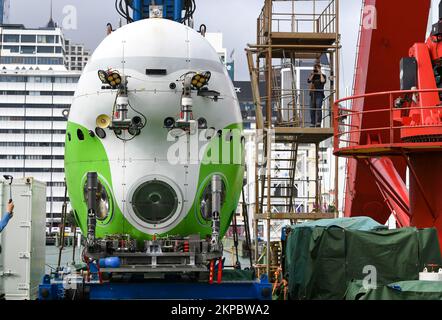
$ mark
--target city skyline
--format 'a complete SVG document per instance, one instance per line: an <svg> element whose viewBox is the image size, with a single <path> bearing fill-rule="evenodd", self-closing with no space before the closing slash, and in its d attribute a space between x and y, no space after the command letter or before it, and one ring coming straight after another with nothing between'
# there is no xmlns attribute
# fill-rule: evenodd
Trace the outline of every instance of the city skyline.
<svg viewBox="0 0 442 320"><path fill-rule="evenodd" d="M256 43L256 20L262 8L263 0L245 0L241 1L229 0L222 1L208 0L196 0L195 29L198 29L201 24L207 24L207 32L222 32L224 36L224 46L227 50L228 57L234 49L235 69L235 78L240 81L249 80L249 74L244 49L248 43ZM111 23L114 28L118 27L120 18L115 9L113 0L100 1L74 0L53 0L53 18L55 22L61 25L73 6L77 13L77 30L63 30L66 37L76 43L84 44L87 49L93 52L106 35L106 24ZM341 89L352 85L358 27L360 16L362 0L341 0L341 63L343 67L341 81ZM24 0L10 0L10 23L21 23L28 27L40 27L48 23L50 15L50 0L36 0L31 2ZM240 12L242 14L241 19L236 20L229 17L236 15ZM242 26L252 26L246 29ZM241 25L241 32L237 32ZM226 11L225 15L219 14ZM28 10L23 10L24 6Z"/></svg>

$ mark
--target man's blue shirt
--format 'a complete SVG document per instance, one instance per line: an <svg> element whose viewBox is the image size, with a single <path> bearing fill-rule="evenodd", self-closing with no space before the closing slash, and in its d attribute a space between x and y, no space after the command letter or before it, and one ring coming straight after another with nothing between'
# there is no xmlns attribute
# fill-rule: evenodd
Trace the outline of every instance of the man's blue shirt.
<svg viewBox="0 0 442 320"><path fill-rule="evenodd" d="M1 220L0 221L0 232L2 232L2 231L6 226L11 218L11 214L9 213L5 213L5 214Z"/></svg>

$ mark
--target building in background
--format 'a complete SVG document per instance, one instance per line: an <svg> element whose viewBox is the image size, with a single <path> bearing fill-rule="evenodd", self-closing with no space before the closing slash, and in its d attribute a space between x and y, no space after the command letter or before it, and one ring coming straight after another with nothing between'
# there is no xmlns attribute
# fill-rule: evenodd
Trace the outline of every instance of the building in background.
<svg viewBox="0 0 442 320"><path fill-rule="evenodd" d="M205 37L217 52L220 58L221 62L225 65L227 64L227 52L226 48L223 47L223 34L221 33L209 33L209 32L205 34Z"/></svg>
<svg viewBox="0 0 442 320"><path fill-rule="evenodd" d="M61 29L56 26L51 19L46 28L26 28L22 25L0 25L1 42L0 53L0 147L1 151L0 156L0 174L9 174L16 178L31 176L47 183L47 222L49 227L57 226L60 220L65 189L64 176L64 146L66 127L66 114L69 110L81 72L77 70L73 71L67 69L66 60L65 39Z"/></svg>
<svg viewBox="0 0 442 320"><path fill-rule="evenodd" d="M218 54L222 63L225 65L229 75L232 81L234 81L235 64L232 58L233 57L234 49L230 55L230 61L228 61L227 56L227 49L223 47L223 34L221 33L206 33L205 36L206 38L211 44L214 48Z"/></svg>
<svg viewBox="0 0 442 320"><path fill-rule="evenodd" d="M0 32L2 36L0 63L2 70L26 70L30 71L37 70L66 70L64 63L65 59L64 45L64 37L60 28L53 27L49 27L38 29L28 29L21 25L10 25L0 25Z"/></svg>
<svg viewBox="0 0 442 320"><path fill-rule="evenodd" d="M90 52L85 49L84 45L71 43L73 42L65 38L64 45L66 56L65 62L67 70L78 71L82 71L85 67L90 57Z"/></svg>
<svg viewBox="0 0 442 320"><path fill-rule="evenodd" d="M232 61L227 62L226 67L229 75L232 81L235 81L235 64L234 60L230 60Z"/></svg>

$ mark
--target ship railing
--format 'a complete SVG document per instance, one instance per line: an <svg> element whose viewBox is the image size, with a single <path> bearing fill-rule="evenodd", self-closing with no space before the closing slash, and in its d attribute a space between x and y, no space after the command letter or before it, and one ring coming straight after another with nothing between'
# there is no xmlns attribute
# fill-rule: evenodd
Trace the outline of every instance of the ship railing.
<svg viewBox="0 0 442 320"><path fill-rule="evenodd" d="M311 93L323 93L324 95L321 111L322 115L320 128L332 128L332 111L331 102L335 96L335 91L327 89L322 90L304 89L281 89L273 88L273 93L271 97L272 101L272 124L282 127L289 127L306 128L314 126L311 121L311 112L316 110L316 108L312 108L311 99ZM269 96L262 96L261 99L265 112L265 106Z"/></svg>
<svg viewBox="0 0 442 320"><path fill-rule="evenodd" d="M323 10L318 10L320 6L319 3L324 3L324 1L314 0L310 1L313 13L297 12L294 5L296 1L292 0L292 8L291 12L279 12L273 11L273 1L269 1L262 9L257 21L258 44L260 45L267 44L269 37L273 32L296 33L336 33L336 22L337 18L336 9L336 0L330 0Z"/></svg>
<svg viewBox="0 0 442 320"><path fill-rule="evenodd" d="M401 130L406 129L426 129L421 132L431 132L431 130L442 129L442 105L420 106L403 106L397 102L397 98L408 99L408 102L414 101L418 101L424 97L438 92L440 98L442 95L442 89L421 89L419 90L404 90L373 93L352 96L338 100L333 104L334 150L338 152L348 149L356 149L371 146L390 145L405 142L401 137ZM433 123L427 123L424 118L423 113L431 115L431 118L436 119ZM342 106L350 104L350 108ZM366 110L365 106L369 106L370 109ZM410 120L404 122L402 119L408 119ZM410 117L410 113L415 114ZM417 121L412 122L413 119Z"/></svg>

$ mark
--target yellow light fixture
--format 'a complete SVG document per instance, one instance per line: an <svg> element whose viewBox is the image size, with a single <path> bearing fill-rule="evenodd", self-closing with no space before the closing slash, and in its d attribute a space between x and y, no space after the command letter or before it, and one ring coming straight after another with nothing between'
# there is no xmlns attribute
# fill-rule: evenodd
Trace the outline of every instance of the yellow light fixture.
<svg viewBox="0 0 442 320"><path fill-rule="evenodd" d="M207 72L200 73L196 73L192 78L191 84L195 89L199 90L207 84L210 78L211 74L208 70Z"/></svg>
<svg viewBox="0 0 442 320"><path fill-rule="evenodd" d="M99 69L98 74L100 81L104 84L109 84L111 87L116 88L120 83L121 85L122 80L121 76L118 71L109 69L110 70L104 71L106 70L100 70Z"/></svg>

